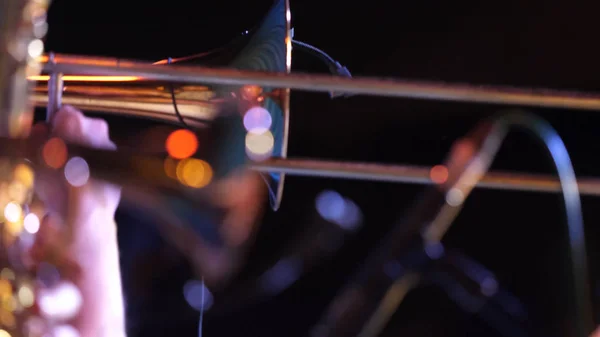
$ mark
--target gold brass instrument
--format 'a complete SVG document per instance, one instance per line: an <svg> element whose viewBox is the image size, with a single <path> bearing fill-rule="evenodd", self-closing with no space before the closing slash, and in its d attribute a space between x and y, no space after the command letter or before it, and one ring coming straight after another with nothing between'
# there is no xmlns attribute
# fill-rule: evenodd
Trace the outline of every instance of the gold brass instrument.
<svg viewBox="0 0 600 337"><path fill-rule="evenodd" d="M131 89L131 84L142 84L146 81L170 81L200 85L208 83L235 85L256 85L322 92L334 91L355 94L450 101L499 104L515 106L593 110L600 109L600 96L549 90L523 90L515 88L424 82L359 78L350 79L324 75L282 74L183 66L161 68L145 62L128 62L117 60L91 58L80 56L58 56L55 63L46 63L44 69L45 73L56 72L75 74L64 78L65 86L61 99L66 104L72 104L81 109L156 119L169 123L177 123L172 103L163 87ZM265 172L283 172L287 174L427 184L431 183L430 168L410 165L381 165L360 163L271 158L265 161L250 163L251 168ZM517 174L505 172L491 172L482 179L478 186L484 188L547 192L558 192L559 182L550 176L533 174ZM184 100L180 113L198 126L215 115L209 108L192 100ZM580 192L585 195L600 195L600 178L579 178ZM46 81L40 81L30 99L36 106L43 107L48 103ZM192 97L201 97L200 101L205 102L206 87L183 87L178 95ZM111 83L99 90L93 84ZM44 80L49 77L39 77Z"/></svg>
<svg viewBox="0 0 600 337"><path fill-rule="evenodd" d="M243 68L184 65L176 62L148 62L73 55L53 54L41 55L40 43L45 31L45 10L48 4L41 0L1 0L3 20L0 44L5 50L0 55L0 100L3 108L0 112L0 129L6 148L0 153L12 160L26 153L33 158L38 148L22 139L8 139L28 135L33 117L28 105L47 109L48 118L63 104L72 105L84 111L153 120L180 126L182 119L192 128L208 128L214 120L220 118L221 106L235 101L241 114L270 100L280 109L282 121L278 147L271 157L248 161L245 165L249 169L278 176L272 184L272 208L278 209L283 194L284 174L407 183L433 184L430 167L407 165L387 165L292 158L287 158L287 141L289 130L289 93L291 89L318 92L330 92L403 98L499 104L514 106L600 110L600 96L547 90L524 90L513 88L367 78L345 78L337 76L290 74L292 38L290 32L291 14L288 1L281 1L285 6L285 37L279 42L285 52L282 62L285 66L279 72L267 69L248 70ZM134 169L133 160L144 159L149 166L162 168L164 158L149 158L126 152L117 154L107 151L74 148L74 152L94 163L111 162L114 166L99 173L99 177L119 183L127 182L171 190L183 190L186 196L190 187L162 176L144 175ZM546 175L491 172L482 177L476 186L485 188L556 193L562 188L558 179ZM6 177L22 178L32 168L16 165L24 163L12 161L2 167L2 184ZM600 196L600 178L578 178L580 194ZM12 336L24 336L21 325L13 324L11 330ZM26 196L19 205L24 210L31 197L32 181ZM28 17L26 24L8 20ZM31 17L22 15L24 8L36 15ZM200 200L208 192L198 191ZM25 32L16 31L18 27L26 27ZM244 93L255 92L248 98Z"/></svg>

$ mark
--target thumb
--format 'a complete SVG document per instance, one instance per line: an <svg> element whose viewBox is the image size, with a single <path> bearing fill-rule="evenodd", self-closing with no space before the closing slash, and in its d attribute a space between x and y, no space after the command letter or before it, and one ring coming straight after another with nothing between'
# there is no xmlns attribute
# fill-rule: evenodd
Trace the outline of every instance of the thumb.
<svg viewBox="0 0 600 337"><path fill-rule="evenodd" d="M82 112L69 105L62 107L56 114L52 124L53 132L58 136L69 142L81 145L104 149L114 149L117 147L110 140L109 135L108 124L102 119L86 117Z"/></svg>

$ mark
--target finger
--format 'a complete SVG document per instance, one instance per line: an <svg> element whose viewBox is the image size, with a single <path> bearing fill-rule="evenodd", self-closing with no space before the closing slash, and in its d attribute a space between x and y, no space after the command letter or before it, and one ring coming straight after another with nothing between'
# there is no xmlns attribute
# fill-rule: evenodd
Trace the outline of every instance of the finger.
<svg viewBox="0 0 600 337"><path fill-rule="evenodd" d="M116 148L115 144L110 141L108 124L104 120L100 119L87 117L80 111L71 106L63 106L57 113L53 121L53 130L55 134L70 142L95 148L112 149Z"/></svg>
<svg viewBox="0 0 600 337"><path fill-rule="evenodd" d="M86 117L82 112L69 105L62 107L56 114L53 121L53 129L54 133L69 142L89 147L107 149L116 149L115 144L110 141L108 124L104 120ZM113 210L113 214L117 206L120 199L120 188L109 184L91 184L95 186L86 186L95 188L91 192L98 197L93 199L97 202L95 206ZM79 195L70 201L73 207L78 208L76 204L81 202L81 198L91 199L88 196ZM83 190L77 189L77 192L83 192Z"/></svg>
<svg viewBox="0 0 600 337"><path fill-rule="evenodd" d="M55 115L52 124L52 129L53 133L69 142L81 144L84 139L85 120L83 115L80 111L69 106L63 106Z"/></svg>

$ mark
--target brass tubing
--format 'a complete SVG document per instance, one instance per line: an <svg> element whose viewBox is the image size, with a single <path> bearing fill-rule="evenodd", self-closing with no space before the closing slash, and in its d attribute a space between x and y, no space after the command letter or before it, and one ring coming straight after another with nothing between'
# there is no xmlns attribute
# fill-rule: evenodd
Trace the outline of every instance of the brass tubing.
<svg viewBox="0 0 600 337"><path fill-rule="evenodd" d="M133 117L139 117L168 122L177 120L174 110L173 104L170 99L165 99L161 101L145 98L125 99L117 97L108 98L104 97L80 96L68 95L64 94L62 98L62 104L71 105L85 111L116 114ZM182 103L178 101L177 106L180 113L185 119L198 126L203 125L202 121L210 120L214 118L216 112L212 107L205 105L183 101ZM48 96L43 93L33 93L29 98L31 103L38 107L45 107L48 102Z"/></svg>
<svg viewBox="0 0 600 337"><path fill-rule="evenodd" d="M508 87L480 86L427 82L367 78L346 78L322 75L272 73L173 65L167 66L158 66L145 63L112 59L102 59L71 55L57 55L54 63L45 63L44 72L62 72L66 74L89 74L115 76L133 76L148 80L185 83L235 85L257 85L269 87L298 89L308 91L333 92L437 100L495 104L590 110L600 110L600 96L543 89L520 89Z"/></svg>
<svg viewBox="0 0 600 337"><path fill-rule="evenodd" d="M263 172L282 172L289 175L319 177L374 181L419 184L434 184L430 177L431 167L407 165L388 165L364 163L331 161L307 159L270 159L264 162L251 164L250 168ZM501 190L523 191L549 193L557 193L561 191L560 183L556 177L549 175L513 173L493 171L485 175L477 185L478 188ZM600 178L578 178L579 194L593 196L600 196Z"/></svg>

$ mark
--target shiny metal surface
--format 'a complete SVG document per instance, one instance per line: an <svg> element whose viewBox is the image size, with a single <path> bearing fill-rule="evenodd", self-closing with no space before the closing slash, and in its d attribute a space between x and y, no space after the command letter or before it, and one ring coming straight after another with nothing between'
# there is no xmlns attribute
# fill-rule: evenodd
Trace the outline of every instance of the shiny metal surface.
<svg viewBox="0 0 600 337"><path fill-rule="evenodd" d="M28 80L38 82L28 101L37 107L47 107L49 115L63 104L68 104L84 110L130 117L146 118L176 124L181 122L174 112L179 111L188 124L194 127L202 127L217 115L223 97L216 96L213 85L230 86L245 85L278 88L272 95L282 107L284 121L283 141L279 158L249 164L249 168L257 171L280 174L272 207L277 210L281 202L284 183L284 174L407 183L432 184L431 168L421 166L350 163L316 160L286 159L289 130L289 89L435 100L536 107L590 110L600 110L600 96L540 89L525 90L516 88L364 78L351 79L320 75L290 74L291 60L290 14L288 1L286 1L286 72L281 73L176 65L163 66L142 62L72 55L58 55L38 58L48 76L39 77L34 61L10 60L8 51L0 60L0 80L5 90L0 93L0 101L4 103L0 125L0 136L26 136L33 116L26 106ZM545 175L493 172L482 177L476 187L484 188L553 193L561 191L558 179ZM124 179L122 172L128 172L140 177L140 185L154 187L158 185L156 178L137 174L130 167L123 168L107 167L107 172ZM600 179L586 178L578 181L581 194L600 196ZM3 36L21 36L15 33L12 20L6 20L3 27L8 33ZM5 15L18 8L17 1L4 1ZM174 84L176 103L171 97L171 88L165 88L166 83ZM106 153L107 163L126 162L113 160L112 153ZM0 41L4 45L11 46L12 41Z"/></svg>
<svg viewBox="0 0 600 337"><path fill-rule="evenodd" d="M55 65L47 64L46 70L52 69L82 76L72 85L67 85L63 94L63 101L83 109L154 119L170 123L177 122L170 99L164 89L156 85L158 80L181 82L231 84L251 84L280 86L312 91L340 91L376 95L514 105L591 110L600 109L600 96L549 90L525 90L510 88L457 85L371 79L349 79L318 75L281 74L183 66L173 66L169 68L161 68L146 63L104 58L87 57L71 55L57 55ZM265 172L276 172L296 175L425 184L431 183L429 168L406 165L388 165L353 163L281 158L250 164L251 168ZM544 175L492 172L484 177L477 187L483 188L543 192L559 192L560 186L557 179ZM184 86L178 96L196 97L201 99L177 100L180 112L199 126L203 125L202 121L214 118L216 110L208 103L204 87ZM592 178L579 178L581 194L600 196L600 179ZM30 98L38 106L46 105L47 99L44 90L38 90ZM104 74L94 78L96 86L74 84L86 76L80 74ZM140 89L144 83L156 83L152 89ZM289 125L286 118L286 145ZM111 85L98 86L100 81ZM121 77L127 81L113 82Z"/></svg>
<svg viewBox="0 0 600 337"><path fill-rule="evenodd" d="M134 83L127 83L128 87L114 85L110 85L94 82L72 82L66 77L65 85L62 92L61 100L63 104L71 105L88 112L92 111L100 113L111 113L150 119L170 123L179 123L175 114L173 102L170 96L170 92L163 86L140 81ZM177 107L180 113L191 126L202 127L204 121L213 119L217 111L217 105L209 100L214 93L203 86L183 86L176 89ZM45 82L39 82L29 97L30 102L37 107L44 107L48 104L50 96Z"/></svg>
<svg viewBox="0 0 600 337"><path fill-rule="evenodd" d="M537 107L588 110L600 110L600 95L588 94L542 89L519 89L510 87L478 86L471 85L368 78L346 78L321 75L271 73L251 71L183 66L160 67L145 63L112 59L101 59L70 55L59 55L55 64L45 63L44 70L48 72L62 72L66 74L92 74L110 76L132 76L148 80L182 83L237 85L255 85L295 89L308 91L327 92L333 91L343 93L435 100Z"/></svg>
<svg viewBox="0 0 600 337"><path fill-rule="evenodd" d="M43 43L40 39L46 33L36 30L37 25L45 24L45 13L48 6L48 1L40 0L35 1L17 0L2 0L0 4L0 12L2 19L0 26L0 46L2 50L0 57L0 135L5 136L17 137L27 135L33 118L32 109L28 107L27 97L29 86L26 75L38 73L40 69L35 59L43 52Z"/></svg>
<svg viewBox="0 0 600 337"><path fill-rule="evenodd" d="M39 74L41 67L36 59L42 54L44 46L42 39L46 32L46 11L49 4L49 0L0 0L0 137L6 137L12 140L28 136L33 122L33 108L28 101L30 84L26 77ZM33 305L33 301L18 301L18 290L25 287L33 294L32 288L27 288L34 284L35 273L27 262L25 256L25 249L20 242L20 236L24 229L24 217L29 215L33 200L35 175L32 167L20 157L15 158L3 157L0 160L0 207L3 211L0 216L0 267L3 271L1 296L4 304L0 308L0 331L2 335L17 337L28 335L25 327L29 318L37 314L28 308ZM5 305L12 300L16 305ZM7 269L11 277L6 277Z"/></svg>
<svg viewBox="0 0 600 337"><path fill-rule="evenodd" d="M322 160L300 159L271 159L261 163L255 163L249 166L253 169L264 172L285 172L290 175L359 180L416 184L435 184L430 175L431 167L408 165L389 165L365 163L329 161ZM499 190L537 192L542 193L557 193L561 191L558 179L550 175L529 174L493 171L484 176L475 187L479 188ZM600 196L600 178L583 177L577 180L581 195Z"/></svg>

